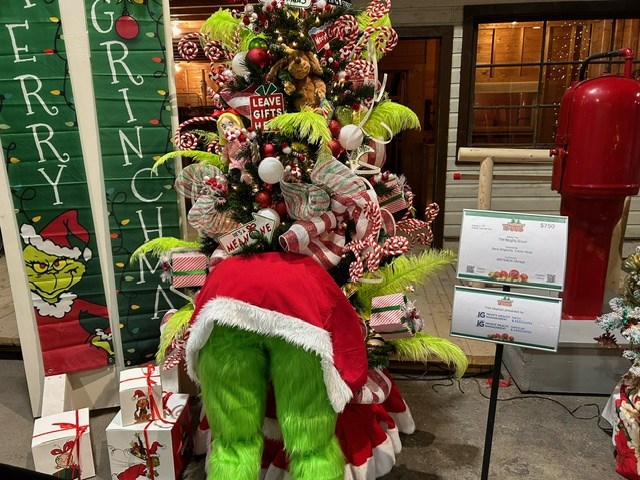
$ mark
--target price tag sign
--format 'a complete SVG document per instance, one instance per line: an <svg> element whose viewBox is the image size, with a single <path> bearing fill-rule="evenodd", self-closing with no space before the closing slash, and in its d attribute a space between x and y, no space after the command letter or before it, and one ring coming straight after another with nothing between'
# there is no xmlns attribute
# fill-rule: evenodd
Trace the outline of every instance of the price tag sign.
<svg viewBox="0 0 640 480"><path fill-rule="evenodd" d="M479 340L550 351L557 351L560 327L562 301L558 298L537 296L456 286L455 290L451 329L451 335Z"/></svg>
<svg viewBox="0 0 640 480"><path fill-rule="evenodd" d="M568 229L568 218L563 216L540 215L464 209L460 241L457 279L461 279L561 291L564 283Z"/></svg>

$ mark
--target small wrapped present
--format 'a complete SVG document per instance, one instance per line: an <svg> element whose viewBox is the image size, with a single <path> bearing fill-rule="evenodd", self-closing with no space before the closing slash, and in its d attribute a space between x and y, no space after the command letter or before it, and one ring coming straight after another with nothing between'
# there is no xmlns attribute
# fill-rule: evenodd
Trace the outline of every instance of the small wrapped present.
<svg viewBox="0 0 640 480"><path fill-rule="evenodd" d="M379 204L381 208L384 208L392 214L407 208L407 202L397 177L394 175L385 183L386 187L390 189L390 193L379 197Z"/></svg>
<svg viewBox="0 0 640 480"><path fill-rule="evenodd" d="M414 336L415 331L415 324L411 322L408 313L408 302L406 296L402 293L373 297L369 325L385 339L391 339Z"/></svg>
<svg viewBox="0 0 640 480"><path fill-rule="evenodd" d="M163 407L167 414L165 419L153 420L142 424L122 425L122 412L118 412L106 430L110 466L112 477L120 479L134 479L143 478L157 480L178 480L188 461L192 450L191 419L189 407L189 396L185 394L174 394L165 392L165 403Z"/></svg>
<svg viewBox="0 0 640 480"><path fill-rule="evenodd" d="M204 284L208 271L208 259L206 255L198 251L184 251L176 252L171 255L171 263L173 287L177 288L190 287L200 287Z"/></svg>
<svg viewBox="0 0 640 480"><path fill-rule="evenodd" d="M138 423L143 423L156 419L163 418L162 411L162 387L159 368L153 365L148 365L143 367L137 367L128 369L121 371L120 376L119 392L122 417L122 424L127 425Z"/></svg>
<svg viewBox="0 0 640 480"><path fill-rule="evenodd" d="M96 476L90 439L89 418L89 409L84 409L65 412L40 418L35 420L32 441L32 452L36 471L53 475L59 478L70 479L84 479Z"/></svg>

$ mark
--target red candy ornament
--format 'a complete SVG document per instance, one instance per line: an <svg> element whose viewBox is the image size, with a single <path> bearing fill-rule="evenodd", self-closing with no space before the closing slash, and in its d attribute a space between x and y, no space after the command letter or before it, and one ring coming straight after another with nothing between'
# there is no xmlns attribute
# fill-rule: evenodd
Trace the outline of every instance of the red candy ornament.
<svg viewBox="0 0 640 480"><path fill-rule="evenodd" d="M329 124L329 129L331 133L334 138L338 138L340 131L342 127L340 123L336 120L332 119Z"/></svg>
<svg viewBox="0 0 640 480"><path fill-rule="evenodd" d="M270 193L263 191L256 193L255 199L261 208L266 208L270 206L272 202L272 199Z"/></svg>
<svg viewBox="0 0 640 480"><path fill-rule="evenodd" d="M276 148L273 144L269 143L265 143L267 144L262 145L261 151L262 157L277 156Z"/></svg>
<svg viewBox="0 0 640 480"><path fill-rule="evenodd" d="M337 158L343 153L345 152L345 150L337 139L333 139L328 142L328 145L331 151L333 156Z"/></svg>
<svg viewBox="0 0 640 480"><path fill-rule="evenodd" d="M246 56L246 60L256 65L262 69L268 65L271 61L271 56L266 50L259 48L252 48L247 52Z"/></svg>
<svg viewBox="0 0 640 480"><path fill-rule="evenodd" d="M278 201L274 206L274 210L278 213L281 219L284 219L287 215L287 210L286 205L284 201Z"/></svg>
<svg viewBox="0 0 640 480"><path fill-rule="evenodd" d="M131 40L137 37L139 33L139 26L136 20L125 11L115 22L115 29L117 34L122 38L126 40Z"/></svg>

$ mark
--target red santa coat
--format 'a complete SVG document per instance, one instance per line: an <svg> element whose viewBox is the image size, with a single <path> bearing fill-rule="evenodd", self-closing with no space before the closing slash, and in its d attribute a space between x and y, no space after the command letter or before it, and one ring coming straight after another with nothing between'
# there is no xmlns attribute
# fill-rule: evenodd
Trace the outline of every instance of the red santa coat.
<svg viewBox="0 0 640 480"><path fill-rule="evenodd" d="M364 340L359 318L348 300L328 273L310 257L292 253L271 252L257 255L232 257L221 262L209 275L197 299L186 349L190 377L197 381L197 360L199 351L205 344L216 323L263 334L279 337L308 351L315 352L320 358L328 396L335 411L340 412L353 396L365 383L367 374L367 361Z"/></svg>
<svg viewBox="0 0 640 480"><path fill-rule="evenodd" d="M87 301L68 293L61 302L66 302L65 308L60 309L61 305L54 307L47 307L42 300L35 302L35 310L44 368L44 372L46 376L64 373L70 373L103 367L109 365L109 355L106 350L93 346L90 341L95 332L95 328L90 332L81 325L82 318L87 324L87 328L101 327L106 335L110 332L107 307Z"/></svg>

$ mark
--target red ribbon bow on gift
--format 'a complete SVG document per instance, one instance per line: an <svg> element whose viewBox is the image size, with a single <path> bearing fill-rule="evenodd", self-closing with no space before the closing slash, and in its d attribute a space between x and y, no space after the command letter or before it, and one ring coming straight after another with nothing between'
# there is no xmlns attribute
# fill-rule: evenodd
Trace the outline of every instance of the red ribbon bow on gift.
<svg viewBox="0 0 640 480"><path fill-rule="evenodd" d="M375 227L363 213L367 203L374 202L375 194L368 192L366 182L339 161L333 159L318 163L311 174L312 185L306 184L280 182L288 212L292 217L299 219L280 238L280 242L285 250L303 254L310 256L320 263L324 268L328 269L338 264L344 252L346 222L352 220L355 224L354 240L360 240L371 235Z"/></svg>

